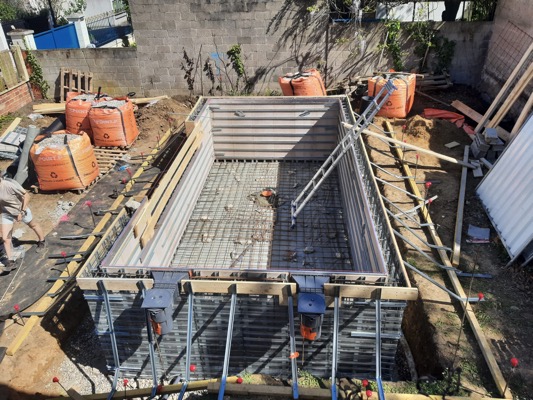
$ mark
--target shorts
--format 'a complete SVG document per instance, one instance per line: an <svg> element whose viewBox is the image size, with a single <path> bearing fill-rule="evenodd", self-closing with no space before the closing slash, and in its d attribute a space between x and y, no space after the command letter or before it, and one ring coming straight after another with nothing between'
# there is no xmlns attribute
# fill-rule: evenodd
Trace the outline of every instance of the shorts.
<svg viewBox="0 0 533 400"><path fill-rule="evenodd" d="M1 223L4 224L8 224L6 225L12 224L16 222L17 218L12 216L11 214L3 213L1 215ZM29 224L32 221L33 217L32 213L29 207L27 208L26 209L26 214L23 216L22 220L25 224Z"/></svg>

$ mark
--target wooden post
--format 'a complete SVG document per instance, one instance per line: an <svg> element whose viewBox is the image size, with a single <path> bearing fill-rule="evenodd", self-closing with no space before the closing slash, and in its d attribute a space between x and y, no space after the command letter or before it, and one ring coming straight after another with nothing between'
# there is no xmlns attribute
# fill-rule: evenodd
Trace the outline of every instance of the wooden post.
<svg viewBox="0 0 533 400"><path fill-rule="evenodd" d="M468 170L465 166L462 170L459 195L457 212L455 230L453 250L452 259L452 263L454 266L458 266L460 262L461 239L463 220L463 215L465 199L466 189L466 185ZM470 147L465 145L463 161L468 162L469 153Z"/></svg>

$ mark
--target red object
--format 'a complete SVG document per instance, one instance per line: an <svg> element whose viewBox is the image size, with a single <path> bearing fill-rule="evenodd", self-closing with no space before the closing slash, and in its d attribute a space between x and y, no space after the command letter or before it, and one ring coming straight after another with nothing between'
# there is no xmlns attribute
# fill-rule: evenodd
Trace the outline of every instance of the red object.
<svg viewBox="0 0 533 400"><path fill-rule="evenodd" d="M123 381L123 385L126 387L128 385L129 381L128 379L124 379Z"/></svg>
<svg viewBox="0 0 533 400"><path fill-rule="evenodd" d="M484 299L484 294L480 292L479 291L478 296L479 301L480 301Z"/></svg>
<svg viewBox="0 0 533 400"><path fill-rule="evenodd" d="M85 205L89 207L93 206L92 205L92 201L88 200L86 202L85 200Z"/></svg>
<svg viewBox="0 0 533 400"><path fill-rule="evenodd" d="M432 204L433 200L431 197L429 200L428 198L428 203L431 204Z"/></svg>
<svg viewBox="0 0 533 400"><path fill-rule="evenodd" d="M161 385L158 385L156 392L157 394L161 393L162 389L163 389L163 385L159 384Z"/></svg>
<svg viewBox="0 0 533 400"><path fill-rule="evenodd" d="M428 189L431 187L432 183L428 181L428 182L425 183L425 188Z"/></svg>
<svg viewBox="0 0 533 400"><path fill-rule="evenodd" d="M402 127L402 131L404 131L404 133L407 129L407 125L403 125Z"/></svg>
<svg viewBox="0 0 533 400"><path fill-rule="evenodd" d="M53 377L52 381L55 383L59 383L59 378L57 377Z"/></svg>
<svg viewBox="0 0 533 400"><path fill-rule="evenodd" d="M15 304L14 307L14 308L17 313L20 309L20 308L19 304Z"/></svg>
<svg viewBox="0 0 533 400"><path fill-rule="evenodd" d="M365 387L368 386L369 383L367 379L363 379L365 380L362 380L362 383L363 387L367 388Z"/></svg>
<svg viewBox="0 0 533 400"><path fill-rule="evenodd" d="M371 398L373 393L372 390L366 390L366 394L367 398Z"/></svg>
<svg viewBox="0 0 533 400"><path fill-rule="evenodd" d="M69 216L66 214L60 217L60 222L65 222L69 221Z"/></svg>
<svg viewBox="0 0 533 400"><path fill-rule="evenodd" d="M195 372L196 370L196 365L193 364L189 366L191 367L189 368L190 372Z"/></svg>
<svg viewBox="0 0 533 400"><path fill-rule="evenodd" d="M237 384L241 384L243 383L243 379L242 377L238 377L236 381Z"/></svg>
<svg viewBox="0 0 533 400"><path fill-rule="evenodd" d="M130 177L131 179L132 173L130 168L126 168L126 170Z"/></svg>
<svg viewBox="0 0 533 400"><path fill-rule="evenodd" d="M419 154L416 154L416 159L419 159Z"/></svg>
<svg viewBox="0 0 533 400"><path fill-rule="evenodd" d="M469 125L465 123L465 117L460 114L443 110L428 108L426 108L422 114L423 117L429 119L433 118L440 119L445 119L455 124L458 128L462 128L467 134L472 135L474 134L474 130Z"/></svg>
<svg viewBox="0 0 533 400"><path fill-rule="evenodd" d="M299 352L296 351L296 352L290 354L289 358L292 359L298 358L299 356Z"/></svg>
<svg viewBox="0 0 533 400"><path fill-rule="evenodd" d="M68 254L64 251L63 252L62 250L61 255L64 259L67 255Z"/></svg>
<svg viewBox="0 0 533 400"><path fill-rule="evenodd" d="M512 368L516 368L519 364L519 360L517 358L513 357L510 361Z"/></svg>
<svg viewBox="0 0 533 400"><path fill-rule="evenodd" d="M125 185L127 181L124 177L122 180L123 185L124 183Z"/></svg>

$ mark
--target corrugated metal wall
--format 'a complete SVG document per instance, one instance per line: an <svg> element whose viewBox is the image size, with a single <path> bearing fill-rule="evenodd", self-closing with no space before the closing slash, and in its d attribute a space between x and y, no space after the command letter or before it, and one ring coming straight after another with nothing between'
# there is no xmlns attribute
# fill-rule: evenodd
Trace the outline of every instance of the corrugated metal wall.
<svg viewBox="0 0 533 400"><path fill-rule="evenodd" d="M476 190L495 228L512 259L516 258L533 240L533 186L532 182L533 174L533 117L530 117L519 133L506 149L480 184Z"/></svg>
<svg viewBox="0 0 533 400"><path fill-rule="evenodd" d="M277 297L261 296L238 296L230 364L230 374L237 374L244 371L286 377L290 375L288 320L288 308L278 304ZM340 310L339 341L339 376L365 377L369 378L375 376L375 341L376 323L375 306L373 302L345 299ZM230 296L214 295L194 295L192 364L196 365L196 371L193 375L194 380L221 376L230 304ZM142 300L141 293L121 293L112 294L115 299L111 304L122 368L127 376L150 377L151 372L144 312L140 307ZM156 353L158 374L165 372L169 376L184 375L187 319L187 296L182 296L176 300L173 332L162 337L159 343L163 364ZM331 371L333 310L328 309L323 322L322 337L314 343L306 342L304 351L299 333L299 322L295 321L297 350L301 355L297 366L317 376L328 377ZM394 371L397 342L401 334L401 324L405 302L388 302L382 301L382 365L384 379L390 379ZM100 341L110 367L113 363L110 337L106 333L108 326L102 301L88 301L95 321L97 331L101 333ZM86 295L97 294L85 291Z"/></svg>

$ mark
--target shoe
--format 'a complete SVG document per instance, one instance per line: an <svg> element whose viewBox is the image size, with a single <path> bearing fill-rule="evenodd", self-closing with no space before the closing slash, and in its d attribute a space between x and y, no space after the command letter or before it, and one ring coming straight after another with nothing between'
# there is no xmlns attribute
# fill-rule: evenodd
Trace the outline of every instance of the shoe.
<svg viewBox="0 0 533 400"><path fill-rule="evenodd" d="M36 251L38 252L42 252L45 248L45 242L44 240L42 241L38 241L36 245Z"/></svg>
<svg viewBox="0 0 533 400"><path fill-rule="evenodd" d="M2 272L7 273L8 273L16 269L17 267L16 263L12 260L7 260L4 262L4 266L2 268Z"/></svg>

